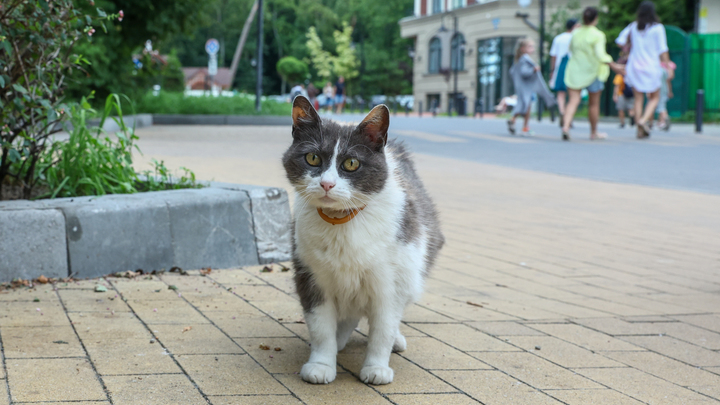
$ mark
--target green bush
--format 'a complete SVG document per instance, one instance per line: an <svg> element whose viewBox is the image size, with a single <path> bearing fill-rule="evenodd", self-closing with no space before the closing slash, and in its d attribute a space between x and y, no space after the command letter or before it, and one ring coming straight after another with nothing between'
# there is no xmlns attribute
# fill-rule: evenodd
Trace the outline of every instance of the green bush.
<svg viewBox="0 0 720 405"><path fill-rule="evenodd" d="M306 63L292 56L286 56L279 60L276 66L277 71L283 79L292 84L302 82L308 77L309 69Z"/></svg>
<svg viewBox="0 0 720 405"><path fill-rule="evenodd" d="M181 188L200 188L193 173L183 168L185 175L174 181L162 162L154 161L155 167L154 172L147 170L142 178L133 169L132 150L140 151L134 142L139 138L134 134L134 128L128 128L123 121L123 113L119 96L112 94L106 100L105 107L100 116L99 127L89 127L87 119L96 113L85 98L78 104L72 105L67 113L72 128L68 128L69 136L68 141L55 141L41 156L38 164L39 184L50 190L39 198L71 197L90 195L120 194ZM114 120L121 130L113 137L107 136L101 128L108 118Z"/></svg>
<svg viewBox="0 0 720 405"><path fill-rule="evenodd" d="M289 103L282 103L271 100L263 100L261 104L261 110L259 114L255 109L255 102L254 97L242 93L234 96L221 96L217 97L207 96L196 97L186 96L182 93L161 91L157 96L151 92L147 93L138 100L136 108L138 113L167 114L196 114L219 115L290 115L292 107Z"/></svg>

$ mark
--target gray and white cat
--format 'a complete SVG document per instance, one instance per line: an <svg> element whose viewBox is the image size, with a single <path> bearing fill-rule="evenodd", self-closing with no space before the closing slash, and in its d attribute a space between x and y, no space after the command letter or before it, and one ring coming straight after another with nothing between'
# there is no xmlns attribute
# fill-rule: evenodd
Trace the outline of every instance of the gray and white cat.
<svg viewBox="0 0 720 405"><path fill-rule="evenodd" d="M369 343L360 378L364 383L387 384L392 382L394 373L389 364L391 352L405 350L406 342L399 329L404 309L418 299L423 291L424 279L444 242L436 210L416 173L409 154L402 144L386 140L390 113L385 105L376 106L358 126L344 125L321 118L306 98L299 96L293 102L293 142L283 157L283 165L297 196L294 209L293 254L295 282L311 337L311 356L300 372L303 380L312 383L330 383L336 378L336 354L343 349L361 317L368 317Z"/></svg>

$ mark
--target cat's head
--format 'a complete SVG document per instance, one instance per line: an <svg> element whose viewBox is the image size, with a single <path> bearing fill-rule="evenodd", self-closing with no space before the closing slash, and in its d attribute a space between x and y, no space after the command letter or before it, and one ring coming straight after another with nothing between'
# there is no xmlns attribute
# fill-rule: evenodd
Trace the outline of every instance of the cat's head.
<svg viewBox="0 0 720 405"><path fill-rule="evenodd" d="M365 206L372 197L383 189L388 177L388 170L385 153L389 123L389 111L385 105L377 105L358 126L341 125L331 120L322 120L307 98L299 96L294 99L292 112L293 124L292 131L293 143L283 156L283 162L289 181L295 188L299 196L311 206L336 210L343 210Z"/></svg>

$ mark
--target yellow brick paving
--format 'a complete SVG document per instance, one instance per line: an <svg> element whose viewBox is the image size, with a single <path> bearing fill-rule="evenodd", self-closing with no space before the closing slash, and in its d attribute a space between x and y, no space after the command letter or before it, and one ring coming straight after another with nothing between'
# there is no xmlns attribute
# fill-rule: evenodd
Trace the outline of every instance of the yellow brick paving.
<svg viewBox="0 0 720 405"><path fill-rule="evenodd" d="M237 269L215 269L205 277L196 271L123 279L111 277L0 293L0 331L3 359L0 375L0 403L87 404L506 404L719 404L720 396L720 197L690 192L599 182L423 155L416 156L418 169L440 209L447 243L429 279L424 297L406 312L402 329L408 339L408 351L391 356L396 381L380 388L357 381L367 339L367 323L362 321L345 350L338 355L338 380L324 387L303 383L297 374L309 353L307 330L289 273L275 265L271 273L261 272L262 266ZM191 166L200 178L289 188L278 159L289 141L288 127L155 127L139 130L145 155L136 157L142 163L161 158L171 167ZM106 285L108 292L94 293L95 284Z"/></svg>

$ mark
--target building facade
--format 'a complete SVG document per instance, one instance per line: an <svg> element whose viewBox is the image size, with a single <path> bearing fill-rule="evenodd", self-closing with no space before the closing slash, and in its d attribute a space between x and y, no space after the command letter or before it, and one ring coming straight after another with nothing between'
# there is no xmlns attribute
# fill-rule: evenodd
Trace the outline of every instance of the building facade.
<svg viewBox="0 0 720 405"><path fill-rule="evenodd" d="M720 33L720 0L698 0L700 1L698 9L698 26L697 28L699 33Z"/></svg>
<svg viewBox="0 0 720 405"><path fill-rule="evenodd" d="M421 104L424 111L448 112L455 100L454 91L464 100L468 114L472 114L476 105L480 105L483 111L491 111L501 98L515 93L508 71L514 60L515 45L519 39L528 36L540 40L536 29L539 24L540 11L539 0L415 0L414 15L403 19L399 22L403 38L415 39L413 77L414 109L419 109ZM560 0L546 0L546 22L558 7L568 2ZM581 0L582 6L598 5L600 0ZM533 60L538 60L537 50Z"/></svg>

